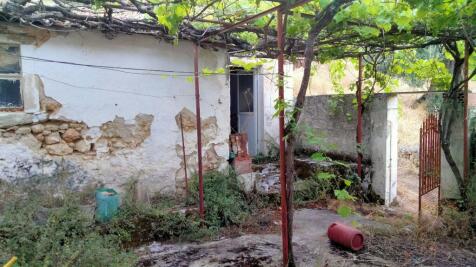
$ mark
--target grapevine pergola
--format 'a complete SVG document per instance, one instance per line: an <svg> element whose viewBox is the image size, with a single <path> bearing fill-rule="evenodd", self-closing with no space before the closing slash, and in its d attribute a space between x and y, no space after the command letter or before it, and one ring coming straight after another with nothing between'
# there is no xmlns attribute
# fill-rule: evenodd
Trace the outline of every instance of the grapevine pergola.
<svg viewBox="0 0 476 267"><path fill-rule="evenodd" d="M118 33L151 35L167 41L188 40L194 42L194 81L196 101L198 163L200 214L204 219L205 209L204 202L201 143L199 51L201 47L226 49L231 55L278 58L278 75L279 103L284 101L283 85L285 75L283 65L286 56L304 58L304 75L291 115L286 121L284 107L279 110L280 168L283 259L284 265L294 265L292 253L292 217L294 126L299 120L309 81L312 62L353 57L358 58L359 74L356 93L358 102L357 142L362 143L362 116L363 56L409 49L422 48L433 45L444 45L451 52L458 41L465 40L465 78L453 80L449 91L457 91L464 87L467 101L468 80L476 74L476 69L470 72L468 66L469 56L474 50L476 35L476 0L457 0L453 1L431 0L382 1L376 0L282 0L254 1L187 0L52 0L51 5L39 0L10 0L4 3L0 16L0 21L20 23L55 31L97 29L112 38ZM467 177L467 162L465 162L464 177ZM358 161L360 167L362 156L359 151ZM465 127L467 127L467 110L465 113ZM469 150L465 141L465 153ZM359 176L363 175L359 166Z"/></svg>

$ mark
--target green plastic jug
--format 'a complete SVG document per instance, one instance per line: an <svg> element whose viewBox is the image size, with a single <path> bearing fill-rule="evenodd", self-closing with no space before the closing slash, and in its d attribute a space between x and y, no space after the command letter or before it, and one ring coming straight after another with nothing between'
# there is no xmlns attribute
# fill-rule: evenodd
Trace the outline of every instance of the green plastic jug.
<svg viewBox="0 0 476 267"><path fill-rule="evenodd" d="M120 198L118 193L114 189L108 188L100 188L96 190L96 214L95 214L97 222L105 223L111 220L113 216L117 213L120 203Z"/></svg>

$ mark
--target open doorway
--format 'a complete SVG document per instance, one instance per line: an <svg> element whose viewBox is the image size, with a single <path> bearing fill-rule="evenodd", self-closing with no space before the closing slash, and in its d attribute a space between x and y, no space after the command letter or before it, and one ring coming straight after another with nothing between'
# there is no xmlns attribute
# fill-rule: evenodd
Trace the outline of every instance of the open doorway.
<svg viewBox="0 0 476 267"><path fill-rule="evenodd" d="M439 95L432 95L420 93L413 93L411 94L402 94L398 95L400 112L403 116L399 116L398 141L399 150L398 165L398 202L401 209L412 214L418 214L419 184L419 175L420 167L419 163L420 153L420 129L427 116L436 111L432 104ZM434 190L422 196L422 206L425 214L437 212L438 194L438 190Z"/></svg>
<svg viewBox="0 0 476 267"><path fill-rule="evenodd" d="M240 69L233 69L230 73L230 115L231 133L247 133L248 139L248 151L249 155L254 156L258 153L258 135L257 102L258 95L257 93L257 89L255 85L255 76L253 72L247 71Z"/></svg>

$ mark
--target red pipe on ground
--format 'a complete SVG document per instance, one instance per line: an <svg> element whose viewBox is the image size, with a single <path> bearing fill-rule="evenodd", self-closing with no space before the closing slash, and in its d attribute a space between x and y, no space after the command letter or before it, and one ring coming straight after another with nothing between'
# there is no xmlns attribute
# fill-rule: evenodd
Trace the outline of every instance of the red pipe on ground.
<svg viewBox="0 0 476 267"><path fill-rule="evenodd" d="M280 160L280 172L281 214L282 238L283 266L287 266L289 258L288 257L288 216L287 203L286 174L285 148L284 131L285 119L284 110L279 111L279 142L280 148L279 152ZM284 101L284 43L283 20L281 11L277 11L277 39L279 51L278 58L278 81L279 101Z"/></svg>
<svg viewBox="0 0 476 267"><path fill-rule="evenodd" d="M364 245L364 237L362 233L358 230L354 228L341 223L335 222L330 225L327 232L328 237L331 241L350 249L354 251L357 251L362 249Z"/></svg>
<svg viewBox="0 0 476 267"><path fill-rule="evenodd" d="M199 76L199 68L198 64L199 52L199 45L195 43L194 50L194 71L195 93L196 114L197 134L197 150L198 166L199 188L199 211L201 219L203 220L205 219L204 200L203 176L202 155L201 129L200 101Z"/></svg>

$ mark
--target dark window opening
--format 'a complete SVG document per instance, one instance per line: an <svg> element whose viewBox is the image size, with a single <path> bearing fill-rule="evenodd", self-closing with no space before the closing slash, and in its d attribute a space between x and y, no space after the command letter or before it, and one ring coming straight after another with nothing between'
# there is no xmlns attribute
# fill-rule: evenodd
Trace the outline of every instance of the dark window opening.
<svg viewBox="0 0 476 267"><path fill-rule="evenodd" d="M20 47L16 45L6 44L0 44L0 111L19 111L23 110L23 103L20 83L21 77L20 54Z"/></svg>
<svg viewBox="0 0 476 267"><path fill-rule="evenodd" d="M20 89L20 81L18 80L1 80L0 78L0 109L19 108L23 106Z"/></svg>
<svg viewBox="0 0 476 267"><path fill-rule="evenodd" d="M6 44L0 44L0 73L3 74L16 74L21 72L20 64L19 47Z"/></svg>

